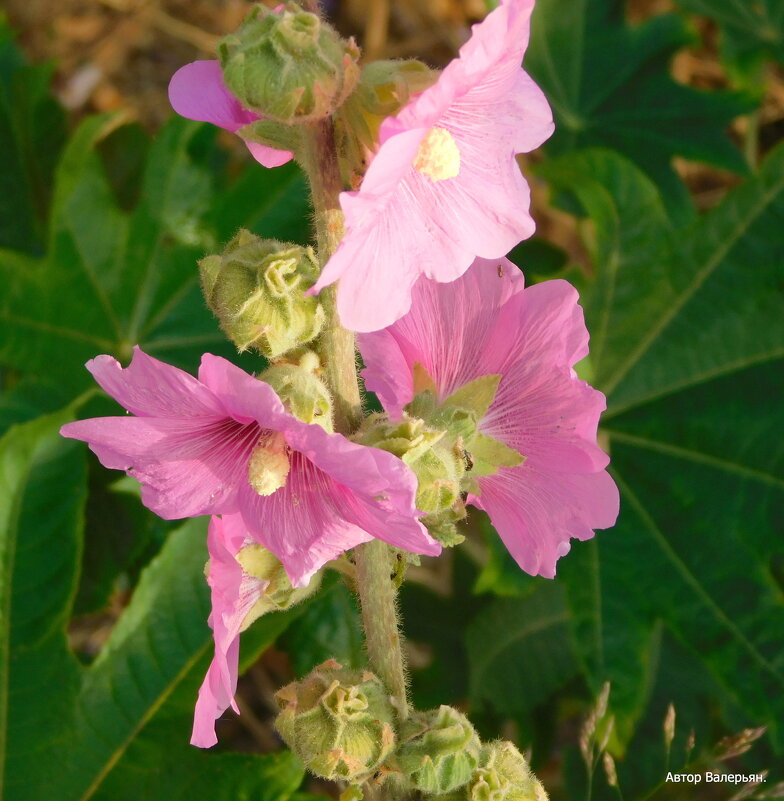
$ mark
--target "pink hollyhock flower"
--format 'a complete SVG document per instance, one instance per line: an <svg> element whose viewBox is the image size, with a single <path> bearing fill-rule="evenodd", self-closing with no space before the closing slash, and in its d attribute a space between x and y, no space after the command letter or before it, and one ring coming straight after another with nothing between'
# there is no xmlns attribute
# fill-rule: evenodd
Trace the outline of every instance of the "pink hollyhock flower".
<svg viewBox="0 0 784 801"><path fill-rule="evenodd" d="M259 120L259 115L243 107L225 86L219 62L215 60L194 61L182 67L172 76L168 90L169 100L176 113L188 119L207 122L234 133L243 127ZM292 159L292 153L256 143L245 141L246 145L252 156L265 167L276 167L286 163Z"/></svg>
<svg viewBox="0 0 784 801"><path fill-rule="evenodd" d="M497 392L478 429L521 454L526 460L516 467L500 467L495 474L478 477L479 494L469 494L467 502L486 511L512 556L526 573L554 577L556 560L567 553L571 536L582 540L592 537L594 528L609 528L616 520L619 504L618 490L605 469L609 459L596 443L598 419L605 406L604 395L577 378L572 366L588 353L588 335L575 289L563 280L551 280L524 289L523 274L508 260L476 260L467 274L447 285L421 278L414 289L411 312L383 331L359 335L359 346L367 367L363 374L367 388L375 392L390 415L397 417L414 396L414 369L418 362L433 379L440 402L468 383L483 376L502 375Z"/></svg>
<svg viewBox="0 0 784 801"><path fill-rule="evenodd" d="M236 557L243 548L254 544L239 515L229 515L224 518L212 517L208 533L209 568L207 580L210 587L212 610L208 621L213 633L215 654L199 692L195 710L191 744L201 747L209 747L217 743L214 722L229 706L239 714L234 697L237 685L240 633L252 622L251 611L261 598L269 583L245 572Z"/></svg>
<svg viewBox="0 0 784 801"><path fill-rule="evenodd" d="M86 364L102 388L136 416L96 418L67 424L61 430L62 435L86 441L105 467L124 470L142 483L142 502L165 520L210 514L239 514L252 536L281 560L294 586L303 586L323 564L346 550L375 537L406 550L433 555L441 551L419 522L415 505L416 477L402 461L378 449L358 445L337 434L330 434L317 425L304 423L287 412L273 389L220 357L204 354L197 379L136 349L130 367L123 369L115 359L104 354Z"/></svg>
<svg viewBox="0 0 784 801"><path fill-rule="evenodd" d="M396 116L382 123L379 146L358 192L342 192L340 200L345 216L346 236L327 264L312 293L338 280L338 310L342 323L349 329L366 332L383 328L405 314L411 304L411 289L421 274L440 282L453 281L466 271L476 256L494 258L503 256L522 239L531 236L535 226L529 214L529 189L517 165L515 154L530 151L547 139L553 131L552 114L543 93L519 66L527 45L533 0L502 0L502 4L474 27L471 39L461 48L459 57L448 65L435 84L421 93Z"/></svg>

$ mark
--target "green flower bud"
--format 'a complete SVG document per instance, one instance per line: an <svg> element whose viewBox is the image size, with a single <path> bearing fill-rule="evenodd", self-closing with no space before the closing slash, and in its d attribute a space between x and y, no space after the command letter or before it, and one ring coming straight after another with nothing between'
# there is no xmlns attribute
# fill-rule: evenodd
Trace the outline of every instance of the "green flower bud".
<svg viewBox="0 0 784 801"><path fill-rule="evenodd" d="M223 330L240 351L253 347L269 359L275 359L313 339L320 332L325 316L318 297L306 297L305 293L315 282L318 275L318 265L312 249L265 239L243 230L227 246L222 254L209 256L199 262L204 295L209 307L218 318Z"/></svg>
<svg viewBox="0 0 784 801"><path fill-rule="evenodd" d="M332 659L316 668L301 681L292 683L281 689L275 696L281 710L274 724L289 747L315 775L328 779L359 783L370 777L391 753L396 742L393 726L394 711L384 685L375 675L366 671L347 670Z"/></svg>
<svg viewBox="0 0 784 801"><path fill-rule="evenodd" d="M321 584L321 573L317 573L310 581L306 587L293 588L282 564L271 552L256 543L242 548L235 557L245 574L268 583L261 597L251 608L243 621L242 630L246 629L257 619L266 613L289 609L314 594Z"/></svg>
<svg viewBox="0 0 784 801"><path fill-rule="evenodd" d="M222 40L217 49L226 85L245 107L275 121L286 123L315 121L326 117L342 104L357 83L359 76L359 51L353 40L343 41L335 30L315 15L290 2L282 11L271 11L263 6L256 6L237 31Z"/></svg>
<svg viewBox="0 0 784 801"><path fill-rule="evenodd" d="M441 795L468 784L479 764L481 743L473 727L466 717L452 707L442 706L435 710L414 713L402 724L400 732L401 743L395 757L403 776L408 777L413 787L428 795Z"/></svg>
<svg viewBox="0 0 784 801"><path fill-rule="evenodd" d="M467 792L467 801L547 801L548 797L541 784L531 771L527 761L511 742L496 742L483 746L480 765L473 778Z"/></svg>
<svg viewBox="0 0 784 801"><path fill-rule="evenodd" d="M333 433L331 399L326 387L313 371L299 365L281 363L272 366L262 373L258 378L272 387L293 415L304 422L320 424L329 433ZM309 357L303 357L302 363Z"/></svg>
<svg viewBox="0 0 784 801"><path fill-rule="evenodd" d="M446 432L426 425L423 420L405 416L401 422L392 422L383 413L366 418L357 440L362 444L389 451L403 460L416 474L418 481L416 504L418 509L426 513L436 513L449 508L460 499L460 483L465 467L462 457L445 437Z"/></svg>
<svg viewBox="0 0 784 801"><path fill-rule="evenodd" d="M360 181L366 170L369 155L377 150L381 123L385 118L395 115L412 97L435 83L439 74L417 60L390 60L372 62L363 67L358 85L348 98L337 114L335 130L343 175L349 185L354 186Z"/></svg>
<svg viewBox="0 0 784 801"><path fill-rule="evenodd" d="M459 544L465 540L465 536L458 531L457 524L467 518L467 513L464 500L459 498L448 508L421 518L421 522L425 525L431 535L443 545L447 547L452 547Z"/></svg>

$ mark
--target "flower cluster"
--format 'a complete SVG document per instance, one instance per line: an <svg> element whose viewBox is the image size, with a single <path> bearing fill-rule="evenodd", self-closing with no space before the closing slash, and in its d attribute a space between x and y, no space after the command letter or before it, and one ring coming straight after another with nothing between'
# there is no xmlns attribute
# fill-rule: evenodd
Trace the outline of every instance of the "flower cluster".
<svg viewBox="0 0 784 801"><path fill-rule="evenodd" d="M177 71L168 90L176 112L239 133L259 163L270 168L296 158L312 171L305 141L320 124L333 125L345 187L333 207L316 211L345 235L333 253L319 253L240 232L223 254L202 260L202 280L208 304L237 348L257 347L273 364L255 377L217 356L204 354L197 378L136 350L128 368L104 354L87 364L99 385L132 415L71 422L61 433L87 442L105 467L123 470L141 483L143 503L166 520L210 514L208 582L211 592L215 656L199 693L192 741L201 747L215 744L214 720L235 703L239 634L261 614L295 604L317 589L319 572L330 560L376 538L404 551L433 556L461 539L456 527L470 505L485 511L522 570L551 578L571 542L615 523L619 497L596 437L605 397L577 377L574 367L588 352L588 335L574 289L562 280L526 287L521 272L503 255L533 231L528 189L515 158L541 144L554 129L547 100L521 67L534 0L501 0L439 77L405 62L359 73L356 46L295 4L255 10L240 32L221 43L219 61L198 61ZM285 737L294 737L305 717L326 721L323 739L309 743L318 764L340 752L338 775L367 776L391 753L394 711L367 717L363 703L378 679L318 676L318 692L286 694ZM528 769L501 767L503 748L481 747L469 723L444 708L431 719L413 717L397 761L417 788L443 794L459 785L480 788L490 781L529 787ZM324 351L325 331L339 325L322 290L336 283L338 322L358 335L366 388L376 393L386 412L367 416L362 426L333 425L329 369L335 355ZM345 723L384 729L366 748L369 762L354 774ZM427 752L432 741L449 745L435 768ZM391 105L390 117L377 121L380 96Z"/></svg>

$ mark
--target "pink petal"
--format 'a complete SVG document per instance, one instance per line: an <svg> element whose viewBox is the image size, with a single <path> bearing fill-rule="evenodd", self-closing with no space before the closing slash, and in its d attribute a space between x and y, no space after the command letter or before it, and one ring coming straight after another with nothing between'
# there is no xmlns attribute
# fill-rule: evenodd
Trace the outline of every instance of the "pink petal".
<svg viewBox="0 0 784 801"><path fill-rule="evenodd" d="M245 574L235 557L243 546L252 543L239 517L235 515L224 518L212 517L208 533L208 548L210 556L208 582L211 589L212 610L209 619L214 638L215 654L199 692L195 710L191 744L201 747L209 747L217 743L214 722L229 706L239 712L233 697L236 691L238 670L239 637L245 618L262 595L268 584Z"/></svg>
<svg viewBox="0 0 784 801"><path fill-rule="evenodd" d="M289 151L280 150L252 141L244 140L247 148L255 160L267 168L273 168L287 163L293 159L293 153Z"/></svg>
<svg viewBox="0 0 784 801"><path fill-rule="evenodd" d="M289 425L295 425L299 422L286 412L279 398L271 387L225 359L211 354L204 354L199 369L199 381L219 398L225 414L244 422L256 422L263 428L279 431L285 431Z"/></svg>
<svg viewBox="0 0 784 801"><path fill-rule="evenodd" d="M247 483L247 466L250 452L258 440L260 430L257 424L245 425L229 418L209 418L195 421L187 419L129 418L97 418L68 424L61 429L63 436L84 440L107 468L124 470L142 483L142 499L145 505L164 519L175 519L214 513L236 511L238 487Z"/></svg>
<svg viewBox="0 0 784 801"><path fill-rule="evenodd" d="M176 113L189 119L207 122L232 132L259 119L258 115L244 108L229 91L224 84L220 65L217 60L202 60L187 64L179 69L171 78L168 89L170 102Z"/></svg>
<svg viewBox="0 0 784 801"><path fill-rule="evenodd" d="M261 497L249 488L243 492L240 507L243 521L256 541L272 552L282 563L294 587L306 586L312 576L325 564L351 548L372 538L371 534L351 521L346 508L346 499L329 476L316 468L303 456L295 452L290 455L291 468L286 485L269 496Z"/></svg>
<svg viewBox="0 0 784 801"><path fill-rule="evenodd" d="M204 60L190 63L182 67L173 75L169 85L169 100L175 112L188 119L207 122L235 133L241 128L260 119L259 115L243 107L225 86L219 62L215 60ZM288 162L293 156L290 152L279 150L261 144L245 142L255 160L267 167L274 167Z"/></svg>
<svg viewBox="0 0 784 801"><path fill-rule="evenodd" d="M587 354L588 335L576 292L566 281L548 281L525 289L521 273L506 260L477 260L466 274L448 285L423 279L414 287L412 311L384 331L359 335L358 344L367 367L363 373L367 388L377 393L390 414L397 415L412 398L414 366L419 362L434 380L440 400L471 381L485 375L502 375L497 395L480 424L481 431L517 450L527 460L517 468L501 468L496 475L479 478L480 496L469 496L469 502L486 510L517 562L529 572L553 576L557 557L567 552L569 537L592 537L592 529L613 525L618 509L618 490L604 469L609 459L596 443L598 420L605 407L604 395L577 378L572 366Z"/></svg>
<svg viewBox="0 0 784 801"><path fill-rule="evenodd" d="M112 356L102 355L90 361L86 365L100 386L126 409L136 415L174 418L187 417L199 417L207 415L222 415L222 408L215 396L188 373L149 356L136 345L129 367L123 368Z"/></svg>
<svg viewBox="0 0 784 801"><path fill-rule="evenodd" d="M610 527L615 523L619 508L619 494L616 485L606 471L590 473L563 473L555 476L547 472L540 472L527 462L517 468L501 468L496 475L478 478L482 496L468 495L468 502L486 511L510 553L525 572L550 578L554 577L556 560L569 551L571 537L586 541L594 535L593 529Z"/></svg>

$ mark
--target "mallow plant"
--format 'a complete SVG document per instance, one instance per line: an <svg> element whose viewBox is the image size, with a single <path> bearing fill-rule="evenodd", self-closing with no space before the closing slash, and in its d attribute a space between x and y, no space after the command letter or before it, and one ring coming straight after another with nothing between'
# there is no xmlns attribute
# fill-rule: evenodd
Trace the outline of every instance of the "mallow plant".
<svg viewBox="0 0 784 801"><path fill-rule="evenodd" d="M244 230L198 265L204 297L231 343L264 357L255 376L216 355L204 354L197 377L135 349L128 367L100 354L86 365L98 383L126 413L68 423L61 434L87 442L105 467L124 471L140 483L143 503L164 519L209 515L207 582L210 588L214 657L195 701L192 744L205 749L216 744L215 721L235 705L240 636L258 617L286 609L317 592L324 569L341 571L360 597L368 665L358 671L329 660L277 692L277 732L314 775L343 783L347 799L367 794L503 801L542 801L548 795L512 742L482 742L465 714L449 706L423 710L411 708L395 596L409 565L459 543L469 506L484 510L521 571L550 578L572 544L614 524L620 499L596 435L605 397L578 377L574 366L588 354L588 336L576 290L563 279L530 285L505 254L533 232L528 186L515 157L544 143L554 128L545 96L521 67L534 0L505 0L479 24L454 60L440 73L415 60L362 63L355 41L342 39L312 6L255 7L237 31L220 41L217 60L188 63L171 78L170 99L178 114L222 127L241 137L262 170L296 159L309 179L315 223L313 247L262 239ZM376 393L382 411L368 411L367 392Z"/></svg>

